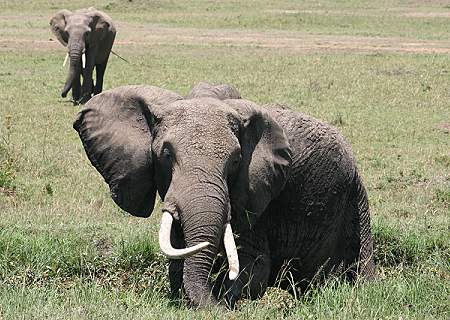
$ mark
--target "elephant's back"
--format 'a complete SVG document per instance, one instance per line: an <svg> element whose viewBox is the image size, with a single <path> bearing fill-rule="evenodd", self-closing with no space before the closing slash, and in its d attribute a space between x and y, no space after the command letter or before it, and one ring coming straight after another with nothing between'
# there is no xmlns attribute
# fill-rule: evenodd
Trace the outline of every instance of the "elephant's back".
<svg viewBox="0 0 450 320"><path fill-rule="evenodd" d="M339 130L333 126L325 122L303 113L294 111L282 105L269 105L265 106L268 111L282 127L289 140L293 157L291 179L297 181L300 177L312 179L311 184L316 184L320 181L326 185L336 187L344 183L350 183L353 179L355 172L355 162L351 148Z"/></svg>

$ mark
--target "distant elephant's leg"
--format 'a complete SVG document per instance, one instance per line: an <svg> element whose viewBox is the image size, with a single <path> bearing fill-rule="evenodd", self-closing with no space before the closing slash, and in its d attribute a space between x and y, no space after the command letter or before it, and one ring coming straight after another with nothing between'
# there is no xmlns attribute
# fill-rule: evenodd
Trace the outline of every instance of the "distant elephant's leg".
<svg viewBox="0 0 450 320"><path fill-rule="evenodd" d="M240 272L238 278L234 281L227 280L225 284L227 288L225 298L228 305L232 308L241 295L251 299L258 299L265 293L267 286L271 267L269 251L267 239L264 234L256 229L240 235L236 242L239 249L238 256L239 254Z"/></svg>
<svg viewBox="0 0 450 320"><path fill-rule="evenodd" d="M91 97L93 89L93 80L92 78L95 59L95 51L87 51L85 60L86 60L85 68L83 70L82 96L80 102L80 103L84 103L88 101Z"/></svg>
<svg viewBox="0 0 450 320"><path fill-rule="evenodd" d="M106 69L107 61L99 65L98 63L96 66L96 83L95 85L93 94L95 95L102 92L103 86L103 80L104 74Z"/></svg>

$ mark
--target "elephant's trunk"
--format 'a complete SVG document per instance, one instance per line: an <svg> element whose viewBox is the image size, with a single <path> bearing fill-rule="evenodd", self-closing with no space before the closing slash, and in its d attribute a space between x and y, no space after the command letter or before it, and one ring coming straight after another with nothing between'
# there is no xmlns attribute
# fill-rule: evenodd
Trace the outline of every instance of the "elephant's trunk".
<svg viewBox="0 0 450 320"><path fill-rule="evenodd" d="M216 208L212 205L201 206L196 206L196 213L186 212L183 215L190 217L182 223L185 240L187 248L203 242L208 242L211 244L199 252L185 259L183 273L183 278L184 288L187 296L193 305L202 307L211 304L217 303L216 299L212 295L212 288L209 279L216 258L219 251L220 243L224 231L225 219L226 215L222 212L223 208Z"/></svg>
<svg viewBox="0 0 450 320"><path fill-rule="evenodd" d="M212 294L212 285L210 279L215 260L221 248L225 229L231 232L231 228L226 226L229 221L230 206L227 187L222 181L205 181L188 185L186 181L193 181L185 176L180 179L174 178L171 189L167 193L163 210L178 214L181 224L187 250L207 242L207 246L185 257L183 269L183 283L186 294L192 305L200 307L217 303L216 299ZM185 183L178 184L181 179ZM232 273L237 271L235 266ZM208 176L208 180L213 179ZM235 257L237 261L237 252Z"/></svg>
<svg viewBox="0 0 450 320"><path fill-rule="evenodd" d="M192 247L181 249L177 249L173 247L170 240L173 218L169 211L163 211L161 221L161 225L159 233L159 243L161 250L168 258L173 259L182 259L190 256L202 250L211 244L207 242L200 243Z"/></svg>
<svg viewBox="0 0 450 320"><path fill-rule="evenodd" d="M196 253L201 251L211 244L208 242L199 243L191 247L180 249L173 247L170 240L173 218L169 211L163 211L161 221L161 225L159 233L159 244L162 252L170 259L183 259L193 255ZM231 281L238 277L239 270L239 262L231 224L229 222L225 224L224 239L224 246L227 256L229 267L229 277Z"/></svg>
<svg viewBox="0 0 450 320"><path fill-rule="evenodd" d="M84 49L84 45L79 45L78 43L69 44L69 59L70 63L69 68L69 72L63 89L61 93L61 97L66 97L68 92L72 87L75 80L80 77L81 71L81 58Z"/></svg>

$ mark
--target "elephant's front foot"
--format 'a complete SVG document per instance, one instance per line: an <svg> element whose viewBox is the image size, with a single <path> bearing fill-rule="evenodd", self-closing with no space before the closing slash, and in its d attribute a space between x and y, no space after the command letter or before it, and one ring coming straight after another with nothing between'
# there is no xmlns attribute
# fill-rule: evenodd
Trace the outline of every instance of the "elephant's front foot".
<svg viewBox="0 0 450 320"><path fill-rule="evenodd" d="M73 106L76 106L80 104L80 96L73 96L71 101L73 104Z"/></svg>
<svg viewBox="0 0 450 320"><path fill-rule="evenodd" d="M237 301L242 297L253 300L261 298L264 294L267 288L270 274L271 266L269 255L264 249L259 248L261 250L251 251L245 250L245 247L257 248L256 241L250 247L245 240L248 240L248 234L246 235L241 235L239 241L242 249L239 253L239 260L241 267L238 277L234 280L226 278L224 283L225 287L225 291L224 298L229 308L234 308ZM259 244L263 244L262 248L266 247L264 239L259 242Z"/></svg>
<svg viewBox="0 0 450 320"><path fill-rule="evenodd" d="M94 87L93 95L96 95L102 92L102 87L103 86L96 84Z"/></svg>
<svg viewBox="0 0 450 320"><path fill-rule="evenodd" d="M170 292L170 298L173 300L177 300L181 298L182 296L182 290L183 282L182 284L183 272L183 261L177 260L170 260L169 263L169 270Z"/></svg>
<svg viewBox="0 0 450 320"><path fill-rule="evenodd" d="M78 104L84 104L91 99L91 94L84 94L78 101L77 100Z"/></svg>
<svg viewBox="0 0 450 320"><path fill-rule="evenodd" d="M239 299L241 295L241 294L240 290L234 290L231 288L229 288L226 292L223 298L224 301L227 307L232 310L235 308L236 304Z"/></svg>

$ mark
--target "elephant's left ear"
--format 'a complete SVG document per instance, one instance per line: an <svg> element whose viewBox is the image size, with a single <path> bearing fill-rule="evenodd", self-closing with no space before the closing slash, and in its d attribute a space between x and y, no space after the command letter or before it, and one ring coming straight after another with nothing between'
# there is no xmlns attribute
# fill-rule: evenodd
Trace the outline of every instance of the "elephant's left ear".
<svg viewBox="0 0 450 320"><path fill-rule="evenodd" d="M51 19L49 23L51 28L52 33L56 36L60 43L64 45L65 46L67 46L69 37L69 35L65 30L67 17L73 13L68 10L63 9L57 12Z"/></svg>
<svg viewBox="0 0 450 320"><path fill-rule="evenodd" d="M98 36L98 40L103 40L105 36L106 36L108 31L115 31L111 18L102 12L99 11L94 8L88 8L92 10L90 10L90 14L92 17L92 26L91 24L92 31L96 31L93 33Z"/></svg>
<svg viewBox="0 0 450 320"><path fill-rule="evenodd" d="M231 200L234 211L242 212L239 216L245 220L251 226L260 215L264 212L268 205L283 189L288 178L292 161L289 141L280 125L262 108L251 101L230 99L225 101L239 113L241 120L240 140L242 160L239 173L231 192Z"/></svg>

